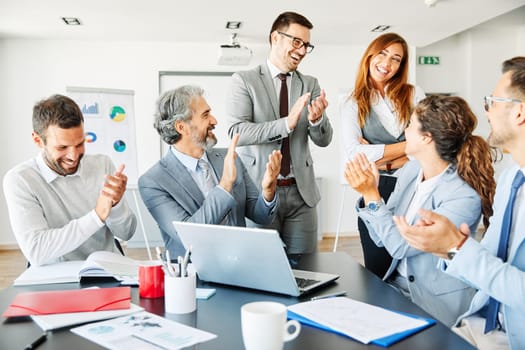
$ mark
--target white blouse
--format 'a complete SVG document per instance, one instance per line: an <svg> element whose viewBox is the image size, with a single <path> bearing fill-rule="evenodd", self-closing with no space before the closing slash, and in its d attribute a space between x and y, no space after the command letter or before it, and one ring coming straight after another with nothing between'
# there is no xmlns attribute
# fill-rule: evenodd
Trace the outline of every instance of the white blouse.
<svg viewBox="0 0 525 350"><path fill-rule="evenodd" d="M360 144L359 139L363 137L362 130L358 121L358 107L356 101L346 96L340 101L341 131L341 140L345 156L347 160L353 159L357 153L364 153L371 163L383 158L385 144L376 144L364 145ZM399 125L398 120L397 113L394 109L393 104L388 98L378 95L371 107L372 110L378 115L381 122L387 131L396 138L404 131L406 125ZM425 92L419 87L415 85L413 100L415 104L425 98Z"/></svg>

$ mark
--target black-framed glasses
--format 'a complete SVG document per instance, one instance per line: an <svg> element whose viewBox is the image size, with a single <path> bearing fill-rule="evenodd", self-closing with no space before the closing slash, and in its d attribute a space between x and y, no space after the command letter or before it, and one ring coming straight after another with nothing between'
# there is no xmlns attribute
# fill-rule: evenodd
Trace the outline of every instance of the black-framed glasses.
<svg viewBox="0 0 525 350"><path fill-rule="evenodd" d="M304 42L302 39L298 38L286 33L278 31L278 34L282 35L291 39L292 41L292 46L296 49L300 49L304 46L306 49L306 53L311 53L314 48L314 45L312 45L308 42Z"/></svg>
<svg viewBox="0 0 525 350"><path fill-rule="evenodd" d="M519 103L524 102L522 101L517 99L500 97L492 96L485 96L484 99L484 108L486 112L488 112L494 102Z"/></svg>

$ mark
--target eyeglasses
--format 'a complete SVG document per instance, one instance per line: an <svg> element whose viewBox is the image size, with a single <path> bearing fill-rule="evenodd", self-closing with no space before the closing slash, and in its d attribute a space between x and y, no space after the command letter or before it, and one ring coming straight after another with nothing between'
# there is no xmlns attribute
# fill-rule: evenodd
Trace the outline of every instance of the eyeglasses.
<svg viewBox="0 0 525 350"><path fill-rule="evenodd" d="M492 106L493 103L496 102L518 103L524 102L523 101L516 99L500 97L490 96L485 96L484 99L484 108L486 112L488 112Z"/></svg>
<svg viewBox="0 0 525 350"><path fill-rule="evenodd" d="M306 49L306 53L311 53L314 48L315 47L308 42L305 42L299 38L298 38L286 33L277 31L279 35L280 34L291 39L292 41L292 46L296 49L300 49L304 46Z"/></svg>

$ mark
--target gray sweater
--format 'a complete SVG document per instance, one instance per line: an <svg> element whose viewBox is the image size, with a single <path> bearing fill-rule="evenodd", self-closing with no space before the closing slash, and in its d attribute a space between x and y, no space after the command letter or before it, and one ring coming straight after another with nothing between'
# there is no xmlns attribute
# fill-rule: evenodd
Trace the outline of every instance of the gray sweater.
<svg viewBox="0 0 525 350"><path fill-rule="evenodd" d="M100 220L94 210L106 174L114 174L115 168L108 156L100 155L84 155L76 174L65 176L57 176L46 166L40 154L36 157L16 166L7 172L4 178L3 187L7 203L12 230L23 253L32 265L41 265L70 260L85 260L90 253L100 250L115 251L114 236L124 240L130 239L136 230L136 219L124 198L114 207L105 223Z"/></svg>

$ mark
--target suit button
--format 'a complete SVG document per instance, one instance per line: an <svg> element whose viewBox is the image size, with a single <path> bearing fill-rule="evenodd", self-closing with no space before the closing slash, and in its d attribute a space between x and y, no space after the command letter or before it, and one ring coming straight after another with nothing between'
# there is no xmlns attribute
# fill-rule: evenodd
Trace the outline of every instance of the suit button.
<svg viewBox="0 0 525 350"><path fill-rule="evenodd" d="M411 276L408 276L408 280L411 282L414 282L415 278L413 275L409 275Z"/></svg>

